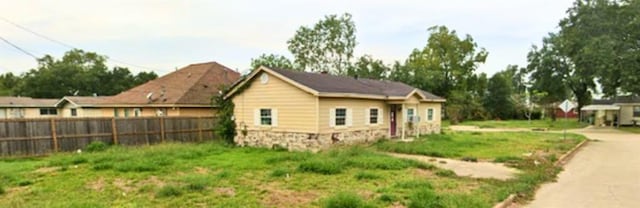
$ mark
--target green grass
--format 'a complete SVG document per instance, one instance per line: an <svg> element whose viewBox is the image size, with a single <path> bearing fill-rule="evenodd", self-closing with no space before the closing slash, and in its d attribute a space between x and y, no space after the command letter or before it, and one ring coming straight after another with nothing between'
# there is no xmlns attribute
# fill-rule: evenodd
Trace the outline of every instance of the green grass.
<svg viewBox="0 0 640 208"><path fill-rule="evenodd" d="M400 143L388 141L376 143L376 146L379 150L392 152L451 158L461 159L466 158L476 158L482 161L489 161L500 160L506 158L520 158L524 154L539 151L547 152L553 154L565 152L586 138L576 134L567 134L567 140L563 139L563 135L558 133L524 132L497 132L493 133L467 132L459 132L457 133L427 135L408 143Z"/></svg>
<svg viewBox="0 0 640 208"><path fill-rule="evenodd" d="M626 126L624 127L622 126L618 129L626 132L634 133L639 134L640 134L640 127L634 126Z"/></svg>
<svg viewBox="0 0 640 208"><path fill-rule="evenodd" d="M475 134L465 133L452 133L445 135L428 136L411 143L380 142L372 146L343 147L317 153L276 151L257 148L235 148L217 143L189 144L168 144L140 147L127 147L111 146L101 151L81 153L61 153L45 157L0 159L0 207L331 207L335 206L358 207L387 207L399 203L405 205L425 203L419 197L431 194L437 198L437 203L446 207L489 207L507 197L509 193L523 192L526 196L543 181L547 181L558 173L546 166L538 169L531 168L531 161L522 158L521 152L535 150L556 152L562 149L570 149L571 141L580 140L576 138L561 141L557 135L529 133L529 135L492 133ZM379 152L380 150L411 151L418 153L433 152L452 158L473 157L483 160L496 160L513 161L513 165L526 171L518 178L508 181L498 181L491 179L477 179L455 176L449 171L438 169L431 165L410 160L394 158Z"/></svg>
<svg viewBox="0 0 640 208"><path fill-rule="evenodd" d="M477 126L481 128L525 128L532 129L537 128L553 130L572 129L577 129L586 127L589 124L579 122L575 119L557 119L556 121L552 121L549 119L545 120L530 120L532 121L524 120L502 120L498 121L494 120L480 121L465 121L459 124L462 125L468 125Z"/></svg>

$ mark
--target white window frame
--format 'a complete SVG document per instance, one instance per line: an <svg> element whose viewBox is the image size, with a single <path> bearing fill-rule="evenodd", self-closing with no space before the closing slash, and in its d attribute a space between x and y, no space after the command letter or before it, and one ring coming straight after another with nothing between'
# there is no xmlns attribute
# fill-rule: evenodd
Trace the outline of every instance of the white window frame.
<svg viewBox="0 0 640 208"><path fill-rule="evenodd" d="M427 108L425 112L425 115L426 121L431 122L435 120L435 109L433 108ZM431 110L431 116L430 118L429 113Z"/></svg>
<svg viewBox="0 0 640 208"><path fill-rule="evenodd" d="M254 110L254 126L265 127L274 127L278 126L278 112L276 108L264 107L260 107L255 109ZM262 114L262 110L269 110L270 112L270 118L271 124L263 124L262 122L263 118Z"/></svg>
<svg viewBox="0 0 640 208"><path fill-rule="evenodd" d="M142 116L142 109L140 108L135 108L133 109L134 115L134 117L138 117Z"/></svg>
<svg viewBox="0 0 640 208"><path fill-rule="evenodd" d="M410 119L409 113L409 109L411 109L413 113L413 115L411 117L412 117L416 116L416 108L414 107L408 107L406 108L405 119L404 117L405 122L412 122L411 118Z"/></svg>
<svg viewBox="0 0 640 208"><path fill-rule="evenodd" d="M382 120L384 116L382 112L382 109L378 107L372 107L365 109L365 113L364 111L365 117L365 123L368 125L379 125L383 123L383 120ZM375 109L376 111L377 109L376 119L376 123L371 123L371 111Z"/></svg>
<svg viewBox="0 0 640 208"><path fill-rule="evenodd" d="M640 112L640 106L636 105L632 107L632 114L634 118L640 117L640 115L637 115L638 112Z"/></svg>
<svg viewBox="0 0 640 208"><path fill-rule="evenodd" d="M353 118L352 114L352 110L353 109L342 106L336 106L338 107L331 108L329 112L329 126L335 128L345 128L349 127L353 125L352 118ZM345 121L344 125L337 125L336 122L337 118L336 117L337 109L345 109Z"/></svg>

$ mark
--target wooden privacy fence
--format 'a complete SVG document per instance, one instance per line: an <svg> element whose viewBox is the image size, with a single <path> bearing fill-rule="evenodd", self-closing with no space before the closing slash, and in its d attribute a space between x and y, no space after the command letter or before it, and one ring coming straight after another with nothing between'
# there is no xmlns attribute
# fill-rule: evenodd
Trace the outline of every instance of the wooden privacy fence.
<svg viewBox="0 0 640 208"><path fill-rule="evenodd" d="M67 118L33 119L10 119L6 120L0 119L0 156L29 155L45 155L53 152L64 151L74 151L82 148L94 141L101 141L108 144L131 145L149 145L166 142L199 142L216 139L213 129L216 123L216 117L137 117L135 118Z"/></svg>

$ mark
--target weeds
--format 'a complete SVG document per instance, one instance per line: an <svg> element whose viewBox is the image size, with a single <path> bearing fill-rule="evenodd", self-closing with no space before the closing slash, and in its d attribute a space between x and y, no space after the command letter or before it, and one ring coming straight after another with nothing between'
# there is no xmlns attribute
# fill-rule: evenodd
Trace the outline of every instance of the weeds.
<svg viewBox="0 0 640 208"><path fill-rule="evenodd" d="M377 174L369 172L367 172L361 171L363 172L358 172L355 176L356 179L359 180L372 180L381 178L381 176Z"/></svg>
<svg viewBox="0 0 640 208"><path fill-rule="evenodd" d="M341 192L327 199L326 199L325 203L323 207L326 208L358 208L373 207L371 206L366 204L363 199L359 196L353 193L345 192Z"/></svg>
<svg viewBox="0 0 640 208"><path fill-rule="evenodd" d="M109 146L107 143L100 141L93 141L85 147L85 151L90 152L101 152L106 150Z"/></svg>
<svg viewBox="0 0 640 208"><path fill-rule="evenodd" d="M157 192L156 197L164 198L169 197L176 197L182 195L182 191L178 188L174 186L170 185L167 185L163 187Z"/></svg>

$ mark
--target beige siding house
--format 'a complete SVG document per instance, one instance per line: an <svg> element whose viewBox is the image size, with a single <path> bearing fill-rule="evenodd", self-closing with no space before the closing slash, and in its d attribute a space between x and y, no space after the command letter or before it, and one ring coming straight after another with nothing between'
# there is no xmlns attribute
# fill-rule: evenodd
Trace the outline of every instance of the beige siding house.
<svg viewBox="0 0 640 208"><path fill-rule="evenodd" d="M233 70L216 62L209 62L205 63L192 64L161 77L138 86L114 96L81 97L71 96L62 98L56 105L61 108L63 117L138 117L161 116L214 116L216 112L211 102L211 98L219 94L222 85L230 85L239 79L240 74Z"/></svg>
<svg viewBox="0 0 640 208"><path fill-rule="evenodd" d="M234 85L225 97L234 101L234 118L237 125L237 134L235 141L238 145L270 147L279 146L294 150L316 150L326 148L335 143L355 143L373 141L380 138L406 138L422 134L439 133L441 128L441 109L445 99L399 82L371 80L325 74L298 72L260 67Z"/></svg>
<svg viewBox="0 0 640 208"><path fill-rule="evenodd" d="M0 97L0 119L8 119L31 118L37 118L60 117L60 110L56 108L55 103L59 100L55 99L36 99L28 97Z"/></svg>

